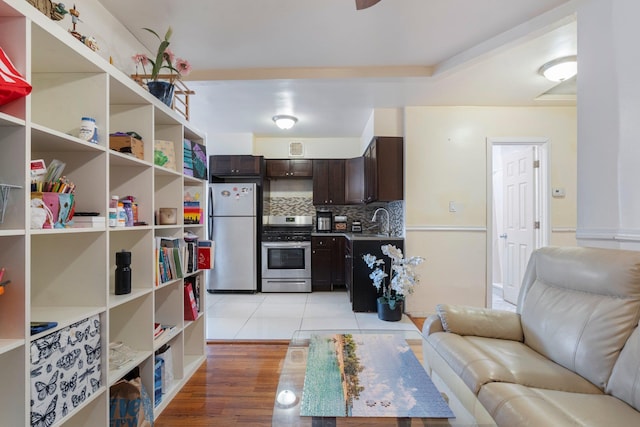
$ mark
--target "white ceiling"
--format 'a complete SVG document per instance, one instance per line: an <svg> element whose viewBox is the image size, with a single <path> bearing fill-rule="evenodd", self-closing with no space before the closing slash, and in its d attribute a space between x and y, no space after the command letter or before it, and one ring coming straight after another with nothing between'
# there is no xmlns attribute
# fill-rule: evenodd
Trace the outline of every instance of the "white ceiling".
<svg viewBox="0 0 640 427"><path fill-rule="evenodd" d="M162 35L170 25L174 29L170 47L177 55L190 61L194 70L186 79L190 88L196 91L194 120L206 120L205 127L218 133L250 132L258 136L325 137L360 136L373 108L433 105L575 105L575 80L556 88L536 72L542 64L557 57L576 54L575 0L384 0L369 9L357 11L353 0L158 0L150 1L98 0L153 52L159 42L141 28L150 27ZM281 131L270 121L274 114L294 114L300 122L291 130ZM535 99L549 90L556 93Z"/></svg>

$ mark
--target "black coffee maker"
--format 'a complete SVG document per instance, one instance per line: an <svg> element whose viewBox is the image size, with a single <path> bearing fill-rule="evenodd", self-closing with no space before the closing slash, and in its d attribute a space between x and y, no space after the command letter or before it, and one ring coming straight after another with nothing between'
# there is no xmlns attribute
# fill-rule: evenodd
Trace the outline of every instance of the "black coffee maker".
<svg viewBox="0 0 640 427"><path fill-rule="evenodd" d="M317 232L331 232L333 227L332 220L333 216L331 211L326 211L316 211L316 228Z"/></svg>

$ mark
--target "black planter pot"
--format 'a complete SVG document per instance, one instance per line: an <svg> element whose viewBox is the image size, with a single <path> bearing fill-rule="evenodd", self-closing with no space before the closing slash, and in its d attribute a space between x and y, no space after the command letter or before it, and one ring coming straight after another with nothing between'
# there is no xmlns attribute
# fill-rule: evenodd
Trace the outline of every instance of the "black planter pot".
<svg viewBox="0 0 640 427"><path fill-rule="evenodd" d="M388 303L378 300L377 301L377 308L378 318L385 321L400 321L402 317L403 311L403 301L396 301L394 309L391 309Z"/></svg>
<svg viewBox="0 0 640 427"><path fill-rule="evenodd" d="M174 85L166 81L148 81L147 85L149 92L168 106L171 107L173 99Z"/></svg>

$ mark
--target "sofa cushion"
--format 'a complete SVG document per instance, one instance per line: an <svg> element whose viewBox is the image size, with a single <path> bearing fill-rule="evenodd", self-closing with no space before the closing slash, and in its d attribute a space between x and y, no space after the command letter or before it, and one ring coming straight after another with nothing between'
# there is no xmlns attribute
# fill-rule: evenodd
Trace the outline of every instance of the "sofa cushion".
<svg viewBox="0 0 640 427"><path fill-rule="evenodd" d="M610 379L607 385L606 392L623 400L640 412L640 330L637 326L626 343L615 365Z"/></svg>
<svg viewBox="0 0 640 427"><path fill-rule="evenodd" d="M498 383L491 383L482 387L478 396L479 400L496 422L497 426L526 426L537 427L560 426L627 427L640 425L640 414L628 405L612 396L601 394L591 394L573 393L554 390L531 388L516 384Z"/></svg>
<svg viewBox="0 0 640 427"><path fill-rule="evenodd" d="M520 341L524 339L520 322L520 316L513 312L466 306L457 305L437 304L436 311L440 318L445 331L454 333L460 335L469 335L511 340Z"/></svg>
<svg viewBox="0 0 640 427"><path fill-rule="evenodd" d="M519 298L518 311L521 315L521 322L526 344L541 354L584 377L604 390L606 384L620 351L640 317L640 252L620 250L588 248L566 248L547 247L534 251L528 264Z"/></svg>
<svg viewBox="0 0 640 427"><path fill-rule="evenodd" d="M580 376L553 362L531 349L524 344L516 341L470 336L463 336L446 332L438 332L428 336L427 340L433 345L436 350L473 392L477 394L482 385L492 382L508 382L541 388L548 388L583 393L591 393L602 394L601 390Z"/></svg>

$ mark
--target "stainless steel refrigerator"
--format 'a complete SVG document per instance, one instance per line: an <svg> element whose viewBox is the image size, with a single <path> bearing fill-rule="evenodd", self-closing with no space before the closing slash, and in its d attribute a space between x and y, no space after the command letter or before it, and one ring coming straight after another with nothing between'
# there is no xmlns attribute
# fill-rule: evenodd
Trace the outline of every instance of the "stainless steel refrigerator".
<svg viewBox="0 0 640 427"><path fill-rule="evenodd" d="M210 238L215 242L214 267L210 272L207 285L207 289L212 292L223 291L238 291L255 292L257 288L257 222L256 183L211 183L209 187L210 206L209 225Z"/></svg>

